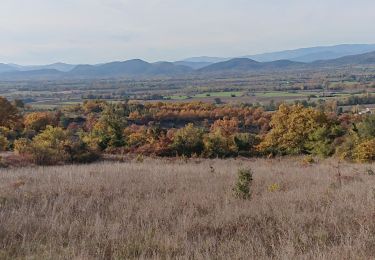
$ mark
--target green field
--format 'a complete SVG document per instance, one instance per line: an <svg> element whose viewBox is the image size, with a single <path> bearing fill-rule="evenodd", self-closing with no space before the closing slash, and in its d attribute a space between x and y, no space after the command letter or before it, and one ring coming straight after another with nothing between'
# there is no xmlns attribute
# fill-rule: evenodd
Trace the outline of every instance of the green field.
<svg viewBox="0 0 375 260"><path fill-rule="evenodd" d="M208 92L194 95L193 97L196 98L216 97L231 97L236 96L234 97L239 97L243 95L243 92L235 91L233 92Z"/></svg>
<svg viewBox="0 0 375 260"><path fill-rule="evenodd" d="M256 97L270 98L277 97L299 97L308 95L312 94L316 94L315 93L311 93L305 94L307 93L289 92L275 91L273 92L266 92L254 93Z"/></svg>
<svg viewBox="0 0 375 260"><path fill-rule="evenodd" d="M216 97L222 98L239 97L243 96L243 92L237 91L228 92L230 91L226 92L206 92L190 96L184 95L173 95L166 98L168 98L174 100L183 100L191 98L210 98L208 97L218 98Z"/></svg>
<svg viewBox="0 0 375 260"><path fill-rule="evenodd" d="M183 95L175 95L167 97L164 98L175 100L182 100L189 99L189 96Z"/></svg>

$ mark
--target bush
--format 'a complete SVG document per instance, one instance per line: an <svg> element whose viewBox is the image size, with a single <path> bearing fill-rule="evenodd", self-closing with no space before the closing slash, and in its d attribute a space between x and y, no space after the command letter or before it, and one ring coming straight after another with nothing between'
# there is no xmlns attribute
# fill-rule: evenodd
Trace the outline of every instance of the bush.
<svg viewBox="0 0 375 260"><path fill-rule="evenodd" d="M236 155L238 151L237 147L232 136L228 137L225 136L221 134L221 131L216 131L216 132L208 134L205 139L204 141L205 153L206 156L211 158L216 157L224 158L232 155Z"/></svg>
<svg viewBox="0 0 375 260"><path fill-rule="evenodd" d="M252 187L253 177L253 173L251 169L241 169L239 170L238 171L238 178L234 188L233 189L234 193L237 198L244 199L250 199L252 194L251 185Z"/></svg>
<svg viewBox="0 0 375 260"><path fill-rule="evenodd" d="M7 168L8 166L4 159L0 156L0 168Z"/></svg>
<svg viewBox="0 0 375 260"><path fill-rule="evenodd" d="M201 154L203 150L204 146L203 139L203 131L192 124L187 124L184 128L180 129L175 133L171 147L175 150L178 155L182 155L189 156L189 157L193 154Z"/></svg>
<svg viewBox="0 0 375 260"><path fill-rule="evenodd" d="M342 143L336 147L336 151L335 152L337 156L341 159L346 160L350 160L350 161L354 159L354 151L359 142L360 142L359 139L358 135L353 131L352 130L349 134L344 137Z"/></svg>
<svg viewBox="0 0 375 260"><path fill-rule="evenodd" d="M65 148L68 153L70 157L69 162L76 163L90 163L96 161L100 158L100 154L93 150L89 149L88 145L83 142L79 140L75 142L69 147L65 147Z"/></svg>
<svg viewBox="0 0 375 260"><path fill-rule="evenodd" d="M69 157L68 153L66 152L65 147L69 145L68 133L61 128L55 128L47 125L47 128L33 139L31 145L30 150L35 163L42 165L51 165L67 161Z"/></svg>
<svg viewBox="0 0 375 260"><path fill-rule="evenodd" d="M239 133L234 136L234 141L238 149L238 153L239 155L248 156L255 155L256 151L256 146L260 144L260 140L255 134L243 133Z"/></svg>
<svg viewBox="0 0 375 260"><path fill-rule="evenodd" d="M305 156L304 156L302 160L302 163L305 165L309 165L315 163L315 160L313 156L309 155Z"/></svg>
<svg viewBox="0 0 375 260"><path fill-rule="evenodd" d="M0 136L0 151L6 151L8 147L9 143L6 137L5 137L1 135Z"/></svg>
<svg viewBox="0 0 375 260"><path fill-rule="evenodd" d="M41 165L51 165L68 162L87 163L93 162L99 158L99 154L89 149L88 145L82 141L79 137L73 136L70 132L58 127L54 128L55 127L48 126L45 130L35 137L31 142L26 139L20 139L16 141L15 146L16 151L21 154L31 154L34 163Z"/></svg>
<svg viewBox="0 0 375 260"><path fill-rule="evenodd" d="M355 161L362 163L370 162L375 161L375 138L367 140L366 140L362 142L355 148L354 153L354 157Z"/></svg>

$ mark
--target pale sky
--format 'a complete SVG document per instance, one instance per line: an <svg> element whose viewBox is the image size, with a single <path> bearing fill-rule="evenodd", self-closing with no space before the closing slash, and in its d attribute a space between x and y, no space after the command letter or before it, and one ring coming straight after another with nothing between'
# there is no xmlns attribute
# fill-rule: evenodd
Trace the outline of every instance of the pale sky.
<svg viewBox="0 0 375 260"><path fill-rule="evenodd" d="M375 43L375 0L0 0L0 63L39 64L58 62L77 63L95 63L140 58L148 61L169 60L177 60L193 56L211 56L230 57L254 54L265 52L321 45L332 45L346 43Z"/></svg>

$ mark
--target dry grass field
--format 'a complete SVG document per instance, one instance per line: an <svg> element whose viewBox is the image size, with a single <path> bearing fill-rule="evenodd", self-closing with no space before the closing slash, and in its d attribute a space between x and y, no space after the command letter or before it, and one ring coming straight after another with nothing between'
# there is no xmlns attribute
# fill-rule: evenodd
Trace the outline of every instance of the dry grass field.
<svg viewBox="0 0 375 260"><path fill-rule="evenodd" d="M0 170L0 259L212 259L366 259L375 258L375 176L371 175L375 165L358 165L342 163L340 169L342 176L338 176L337 162L330 160L305 166L298 157L287 159L225 160L192 160L187 162L150 159L140 162L135 161L122 163L106 162L82 166L41 167ZM251 200L242 200L234 197L232 189L236 181L238 168L250 168L254 171Z"/></svg>

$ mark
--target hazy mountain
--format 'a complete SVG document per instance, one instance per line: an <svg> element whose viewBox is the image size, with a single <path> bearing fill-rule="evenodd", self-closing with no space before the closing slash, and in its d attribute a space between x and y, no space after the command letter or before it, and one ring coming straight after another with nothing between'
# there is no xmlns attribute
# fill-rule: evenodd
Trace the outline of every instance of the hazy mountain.
<svg viewBox="0 0 375 260"><path fill-rule="evenodd" d="M345 45L328 46L324 46L308 48L304 48L293 50L289 50L277 52L265 53L264 54L245 56L249 58L262 62L279 60L285 59L294 61L305 62L312 62L318 60L325 60L334 59L350 55L362 54L368 52L375 51L375 44L343 44Z"/></svg>
<svg viewBox="0 0 375 260"><path fill-rule="evenodd" d="M306 65L303 63L295 62L287 60L282 60L270 62L259 62L251 59L245 58L237 58L227 61L221 62L210 65L199 70L199 72L204 73L209 73L216 72L214 73L225 72L242 72L240 73L262 70L274 70L279 69L296 68L302 65Z"/></svg>
<svg viewBox="0 0 375 260"><path fill-rule="evenodd" d="M40 70L22 71L11 71L0 73L0 79L5 80L46 80L57 79L61 77L64 73L60 71L52 69L44 69Z"/></svg>
<svg viewBox="0 0 375 260"><path fill-rule="evenodd" d="M210 72L231 71L237 71L242 72L252 70L257 70L261 68L262 67L262 63L246 58L236 58L230 60L216 63L203 68L198 71L203 72Z"/></svg>
<svg viewBox="0 0 375 260"><path fill-rule="evenodd" d="M173 63L176 65L186 66L196 70L197 69L199 69L210 65L214 63L210 62L196 62L182 61L178 61Z"/></svg>
<svg viewBox="0 0 375 260"><path fill-rule="evenodd" d="M188 67L174 64L169 62L149 63L138 59L134 59L136 60L132 60L121 62L113 62L94 66L92 65L79 65L67 74L72 76L105 77L125 77L146 76L169 75L176 75L184 73L188 73L192 72L192 69Z"/></svg>
<svg viewBox="0 0 375 260"><path fill-rule="evenodd" d="M0 63L0 73L9 72L9 71L13 71L16 69L11 66L7 64Z"/></svg>
<svg viewBox="0 0 375 260"><path fill-rule="evenodd" d="M333 68L347 66L371 66L375 65L375 51L363 54L351 55L335 59L314 61L310 63L299 62L288 60L279 60L268 62L261 62L247 58L236 58L229 60L211 64L205 67L203 63L195 62L176 62L178 63L164 62L150 63L138 59L119 62L113 62L95 65L79 65L74 67L71 71L65 72L55 69L46 69L18 71L12 66L5 64L0 64L0 80L46 80L74 78L88 79L99 78L106 78L125 77L130 78L145 77L166 76L175 77L189 75L191 76L198 75L226 73L234 74L239 73L247 73L255 71L270 72L278 70L314 69L327 68ZM62 67L68 68L63 64L52 64L62 69ZM182 64L190 64L190 66L186 66ZM194 65L197 69L193 70ZM198 63L193 65L190 63Z"/></svg>
<svg viewBox="0 0 375 260"><path fill-rule="evenodd" d="M253 55L249 55L235 58L247 58L255 60L259 62L267 62L279 60L288 60L300 62L311 62L319 60L325 60L334 59L350 55L362 54L365 53L375 51L375 44L345 44L341 45L312 47L310 48L304 48L274 52ZM212 57L203 56L201 57L195 57L186 59L183 61L196 62L206 62L215 63L220 62L227 61L234 58Z"/></svg>
<svg viewBox="0 0 375 260"><path fill-rule="evenodd" d="M329 66L330 67L344 66L357 65L375 65L375 51L367 53L356 55L351 55L340 58L329 60L324 60L316 61L310 64L311 66L320 67L325 67Z"/></svg>
<svg viewBox="0 0 375 260"><path fill-rule="evenodd" d="M215 63L220 62L227 61L233 58L214 57L204 56L200 56L202 57L193 57L182 60L182 61L189 62L200 62Z"/></svg>
<svg viewBox="0 0 375 260"><path fill-rule="evenodd" d="M66 72L70 71L76 67L76 65L68 64L59 62L57 63L45 65L30 65L26 66L15 64L7 64L10 66L19 71L26 71L39 70L52 69L57 70L62 72Z"/></svg>

